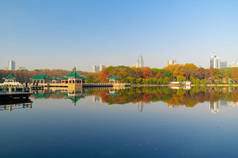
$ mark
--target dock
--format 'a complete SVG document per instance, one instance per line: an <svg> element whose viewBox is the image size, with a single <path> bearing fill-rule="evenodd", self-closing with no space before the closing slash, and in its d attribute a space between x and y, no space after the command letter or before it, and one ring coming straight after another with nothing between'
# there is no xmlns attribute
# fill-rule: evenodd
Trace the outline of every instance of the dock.
<svg viewBox="0 0 238 158"><path fill-rule="evenodd" d="M8 100L11 99L9 100L16 99L28 99L31 94L30 92L0 92L0 99L3 100Z"/></svg>
<svg viewBox="0 0 238 158"><path fill-rule="evenodd" d="M84 83L80 84L76 84L76 86L83 88L123 88L132 86L128 83ZM64 89L68 89L68 84L58 83L40 83L36 85L30 84L29 87L30 85L30 89L35 90L41 90L49 88Z"/></svg>
<svg viewBox="0 0 238 158"><path fill-rule="evenodd" d="M29 99L12 99L8 100L4 99L2 100L1 98L0 103L0 111L8 111L10 112L14 110L32 109L32 101Z"/></svg>

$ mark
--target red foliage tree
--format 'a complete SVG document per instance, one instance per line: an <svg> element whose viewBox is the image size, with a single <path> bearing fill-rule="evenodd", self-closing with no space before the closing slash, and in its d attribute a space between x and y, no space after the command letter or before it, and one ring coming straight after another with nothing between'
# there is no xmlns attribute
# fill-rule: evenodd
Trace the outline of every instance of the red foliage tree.
<svg viewBox="0 0 238 158"><path fill-rule="evenodd" d="M148 78L152 78L153 77L152 72L152 70L148 67L144 67L146 68L142 68L142 72L143 78L148 79Z"/></svg>

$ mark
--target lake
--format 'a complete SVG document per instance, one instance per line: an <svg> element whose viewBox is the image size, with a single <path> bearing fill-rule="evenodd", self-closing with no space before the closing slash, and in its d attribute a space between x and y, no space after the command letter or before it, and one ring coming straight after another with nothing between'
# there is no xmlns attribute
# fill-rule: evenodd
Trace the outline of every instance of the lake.
<svg viewBox="0 0 238 158"><path fill-rule="evenodd" d="M162 88L134 88L121 90L107 89L86 89L81 92L75 93L71 93L60 91L43 91L35 92L30 98L30 100L23 100L10 105L6 104L0 106L0 122L1 126L0 137L0 157L6 158L21 157L28 158L76 157L80 157L84 158L89 157L105 158L146 157L238 157L238 152L237 148L238 140L238 89L232 88L200 88L196 87L189 90Z"/></svg>

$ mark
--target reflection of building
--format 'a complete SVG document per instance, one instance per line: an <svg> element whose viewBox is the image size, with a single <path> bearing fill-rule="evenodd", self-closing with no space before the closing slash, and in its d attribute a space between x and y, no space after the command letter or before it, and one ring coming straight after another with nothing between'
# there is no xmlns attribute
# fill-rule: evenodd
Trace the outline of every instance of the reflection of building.
<svg viewBox="0 0 238 158"><path fill-rule="evenodd" d="M138 102L137 107L138 112L143 112L143 108L144 104L143 102Z"/></svg>
<svg viewBox="0 0 238 158"><path fill-rule="evenodd" d="M229 105L234 106L232 107L237 106L238 106L238 102L229 102Z"/></svg>
<svg viewBox="0 0 238 158"><path fill-rule="evenodd" d="M223 100L218 101L213 103L214 104L210 103L209 108L211 112L215 114L220 111L220 110L222 106L225 107L230 106L235 107L233 106L238 106L238 102L228 101L230 102Z"/></svg>
<svg viewBox="0 0 238 158"><path fill-rule="evenodd" d="M83 91L83 89L80 90L82 91L76 91L78 92L74 91L62 90L57 90L53 91L50 89L47 90L39 91L34 92L32 96L33 97L36 99L43 99L47 98L58 99L63 99L63 98L71 100L74 105L76 105L79 100L86 97L88 94Z"/></svg>
<svg viewBox="0 0 238 158"><path fill-rule="evenodd" d="M0 110L9 110L9 112L14 111L12 110L25 109L31 109L32 107L32 103L23 103L21 104L16 104L10 105L6 105L2 107L0 107Z"/></svg>
<svg viewBox="0 0 238 158"><path fill-rule="evenodd" d="M12 71L16 70L16 64L14 60L9 60L8 65L8 70L12 70Z"/></svg>
<svg viewBox="0 0 238 158"><path fill-rule="evenodd" d="M92 99L93 103L101 102L101 98L98 96L92 96Z"/></svg>
<svg viewBox="0 0 238 158"><path fill-rule="evenodd" d="M212 102L214 103L210 102L209 105L209 110L214 114L215 114L220 111L220 102L218 101L216 102Z"/></svg>
<svg viewBox="0 0 238 158"><path fill-rule="evenodd" d="M224 100L221 100L219 101L221 106L228 106L228 102Z"/></svg>
<svg viewBox="0 0 238 158"><path fill-rule="evenodd" d="M32 107L32 101L28 99L17 99L13 100L0 100L0 111L4 111L8 110L10 112L14 110L25 109L31 109Z"/></svg>

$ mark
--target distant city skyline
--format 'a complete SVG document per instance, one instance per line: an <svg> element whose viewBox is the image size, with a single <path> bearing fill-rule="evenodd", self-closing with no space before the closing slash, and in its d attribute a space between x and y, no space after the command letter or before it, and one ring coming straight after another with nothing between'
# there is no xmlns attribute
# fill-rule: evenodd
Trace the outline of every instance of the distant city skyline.
<svg viewBox="0 0 238 158"><path fill-rule="evenodd" d="M156 0L144 1L132 0L128 1L124 0L118 1L105 0L99 1L47 1L11 0L11 1L0 1L0 29L1 33L0 42L0 69L5 69L7 62L11 59L17 60L17 65L26 67L28 69L41 69L45 68L56 69L70 69L75 66L80 70L87 71L91 71L92 64L117 65L125 65L130 66L135 63L135 59L140 52L146 61L145 66L162 68L167 65L169 59L175 59L177 63L193 63L200 66L209 68L209 58L213 52L229 63L237 62L238 56L238 47L237 43L238 39L238 21L236 20L238 15L238 1L230 0L214 0L208 1L204 0L198 1L176 0L168 1Z"/></svg>
<svg viewBox="0 0 238 158"><path fill-rule="evenodd" d="M208 67L204 67L207 68L211 67L215 68L220 69L218 68L233 67L238 67L238 61L237 63L234 59L232 62L228 63L228 62L223 60L215 54L213 53L212 57L211 55L210 57ZM13 60L9 60L8 63L7 68L5 64L5 67L2 69L9 70L25 70L29 69L23 66L19 66L19 67L16 66L16 62ZM144 60L142 54L139 54L138 58L137 56L137 60L136 64L126 65L124 66L135 67L148 67L144 65ZM80 69L83 71L94 72L98 72L103 71L101 70L107 66L103 64L97 64L99 65L93 64L90 70L84 70ZM184 63L177 63L175 59L170 59L166 62L168 63L160 68L165 67L169 65L182 64L186 64ZM42 68L37 68L40 69L51 69L48 67L44 67ZM110 66L119 66L117 65L107 65ZM51 68L54 69L59 69L59 67L57 68ZM192 62L185 62L188 63L194 63ZM200 67L202 66L200 65L196 65ZM66 68L61 68L64 69L68 69ZM157 68L159 67L155 67L153 68Z"/></svg>

